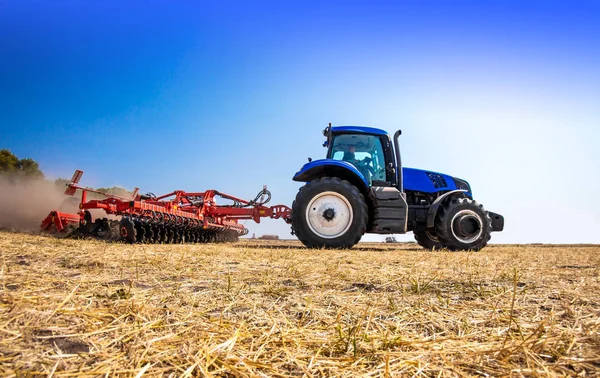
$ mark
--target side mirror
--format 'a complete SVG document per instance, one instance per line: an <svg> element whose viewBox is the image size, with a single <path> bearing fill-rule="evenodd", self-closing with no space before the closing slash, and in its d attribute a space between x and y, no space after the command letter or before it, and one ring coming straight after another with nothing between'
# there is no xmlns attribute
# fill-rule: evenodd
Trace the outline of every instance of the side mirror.
<svg viewBox="0 0 600 378"><path fill-rule="evenodd" d="M327 137L327 140L323 143L323 147L328 147L330 141L332 136L332 126L330 122L327 127L323 130L323 135Z"/></svg>

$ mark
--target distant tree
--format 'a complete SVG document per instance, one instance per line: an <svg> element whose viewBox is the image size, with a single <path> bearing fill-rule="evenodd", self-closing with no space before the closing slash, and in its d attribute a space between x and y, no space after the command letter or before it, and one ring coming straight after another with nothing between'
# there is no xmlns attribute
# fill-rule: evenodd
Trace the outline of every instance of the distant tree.
<svg viewBox="0 0 600 378"><path fill-rule="evenodd" d="M2 149L0 152L0 173L6 175L10 174L14 174L18 169L19 159L7 149Z"/></svg>
<svg viewBox="0 0 600 378"><path fill-rule="evenodd" d="M21 174L28 177L39 178L43 178L44 176L42 172L39 167L39 164L31 158L26 158L19 160L19 167Z"/></svg>
<svg viewBox="0 0 600 378"><path fill-rule="evenodd" d="M12 179L21 178L45 178L39 167L39 164L34 160L30 158L20 159L9 150L7 149L0 149L0 174L8 177Z"/></svg>

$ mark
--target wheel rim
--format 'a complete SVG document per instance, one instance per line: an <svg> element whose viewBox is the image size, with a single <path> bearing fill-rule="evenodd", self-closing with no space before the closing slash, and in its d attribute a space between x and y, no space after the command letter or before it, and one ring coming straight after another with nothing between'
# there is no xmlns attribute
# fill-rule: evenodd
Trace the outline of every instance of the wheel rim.
<svg viewBox="0 0 600 378"><path fill-rule="evenodd" d="M348 200L342 195L336 192L328 191L316 195L309 203L307 207L305 216L310 230L319 237L327 239L332 239L340 236L346 233L352 224L353 218L353 213L352 208Z"/></svg>
<svg viewBox="0 0 600 378"><path fill-rule="evenodd" d="M471 243L479 239L483 231L483 223L480 215L473 211L465 209L456 213L452 219L451 226L453 236L462 243L467 244Z"/></svg>

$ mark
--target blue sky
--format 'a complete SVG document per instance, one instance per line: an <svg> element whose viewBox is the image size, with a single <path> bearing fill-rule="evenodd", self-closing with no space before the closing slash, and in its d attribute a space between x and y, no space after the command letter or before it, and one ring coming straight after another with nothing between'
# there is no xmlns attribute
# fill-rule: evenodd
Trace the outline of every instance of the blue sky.
<svg viewBox="0 0 600 378"><path fill-rule="evenodd" d="M291 204L300 185L290 179L308 157L323 157L321 129L329 122L340 125L369 125L393 132L401 127L403 163L411 167L435 170L468 179L479 202L506 217L506 231L493 235L492 242L600 242L600 180L597 174L600 151L600 3L592 1L254 1L175 2L171 1L0 1L0 148L10 148L17 156L35 158L49 178L69 177L76 167L85 171L83 183L95 186L121 186L159 193L176 189L195 190L215 189L251 199L266 183L273 193L273 203ZM266 221L259 227L248 221L250 232L290 234L282 221Z"/></svg>

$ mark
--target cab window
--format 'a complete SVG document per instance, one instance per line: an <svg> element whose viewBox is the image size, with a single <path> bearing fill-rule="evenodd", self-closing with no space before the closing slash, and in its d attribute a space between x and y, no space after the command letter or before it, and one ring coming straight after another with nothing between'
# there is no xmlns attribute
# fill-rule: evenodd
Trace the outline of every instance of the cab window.
<svg viewBox="0 0 600 378"><path fill-rule="evenodd" d="M371 135L353 134L342 134L334 137L332 147L329 152L329 158L341 161L345 161L355 166L359 172L363 175L370 186L373 180L386 181L385 159L381 142L379 137Z"/></svg>

